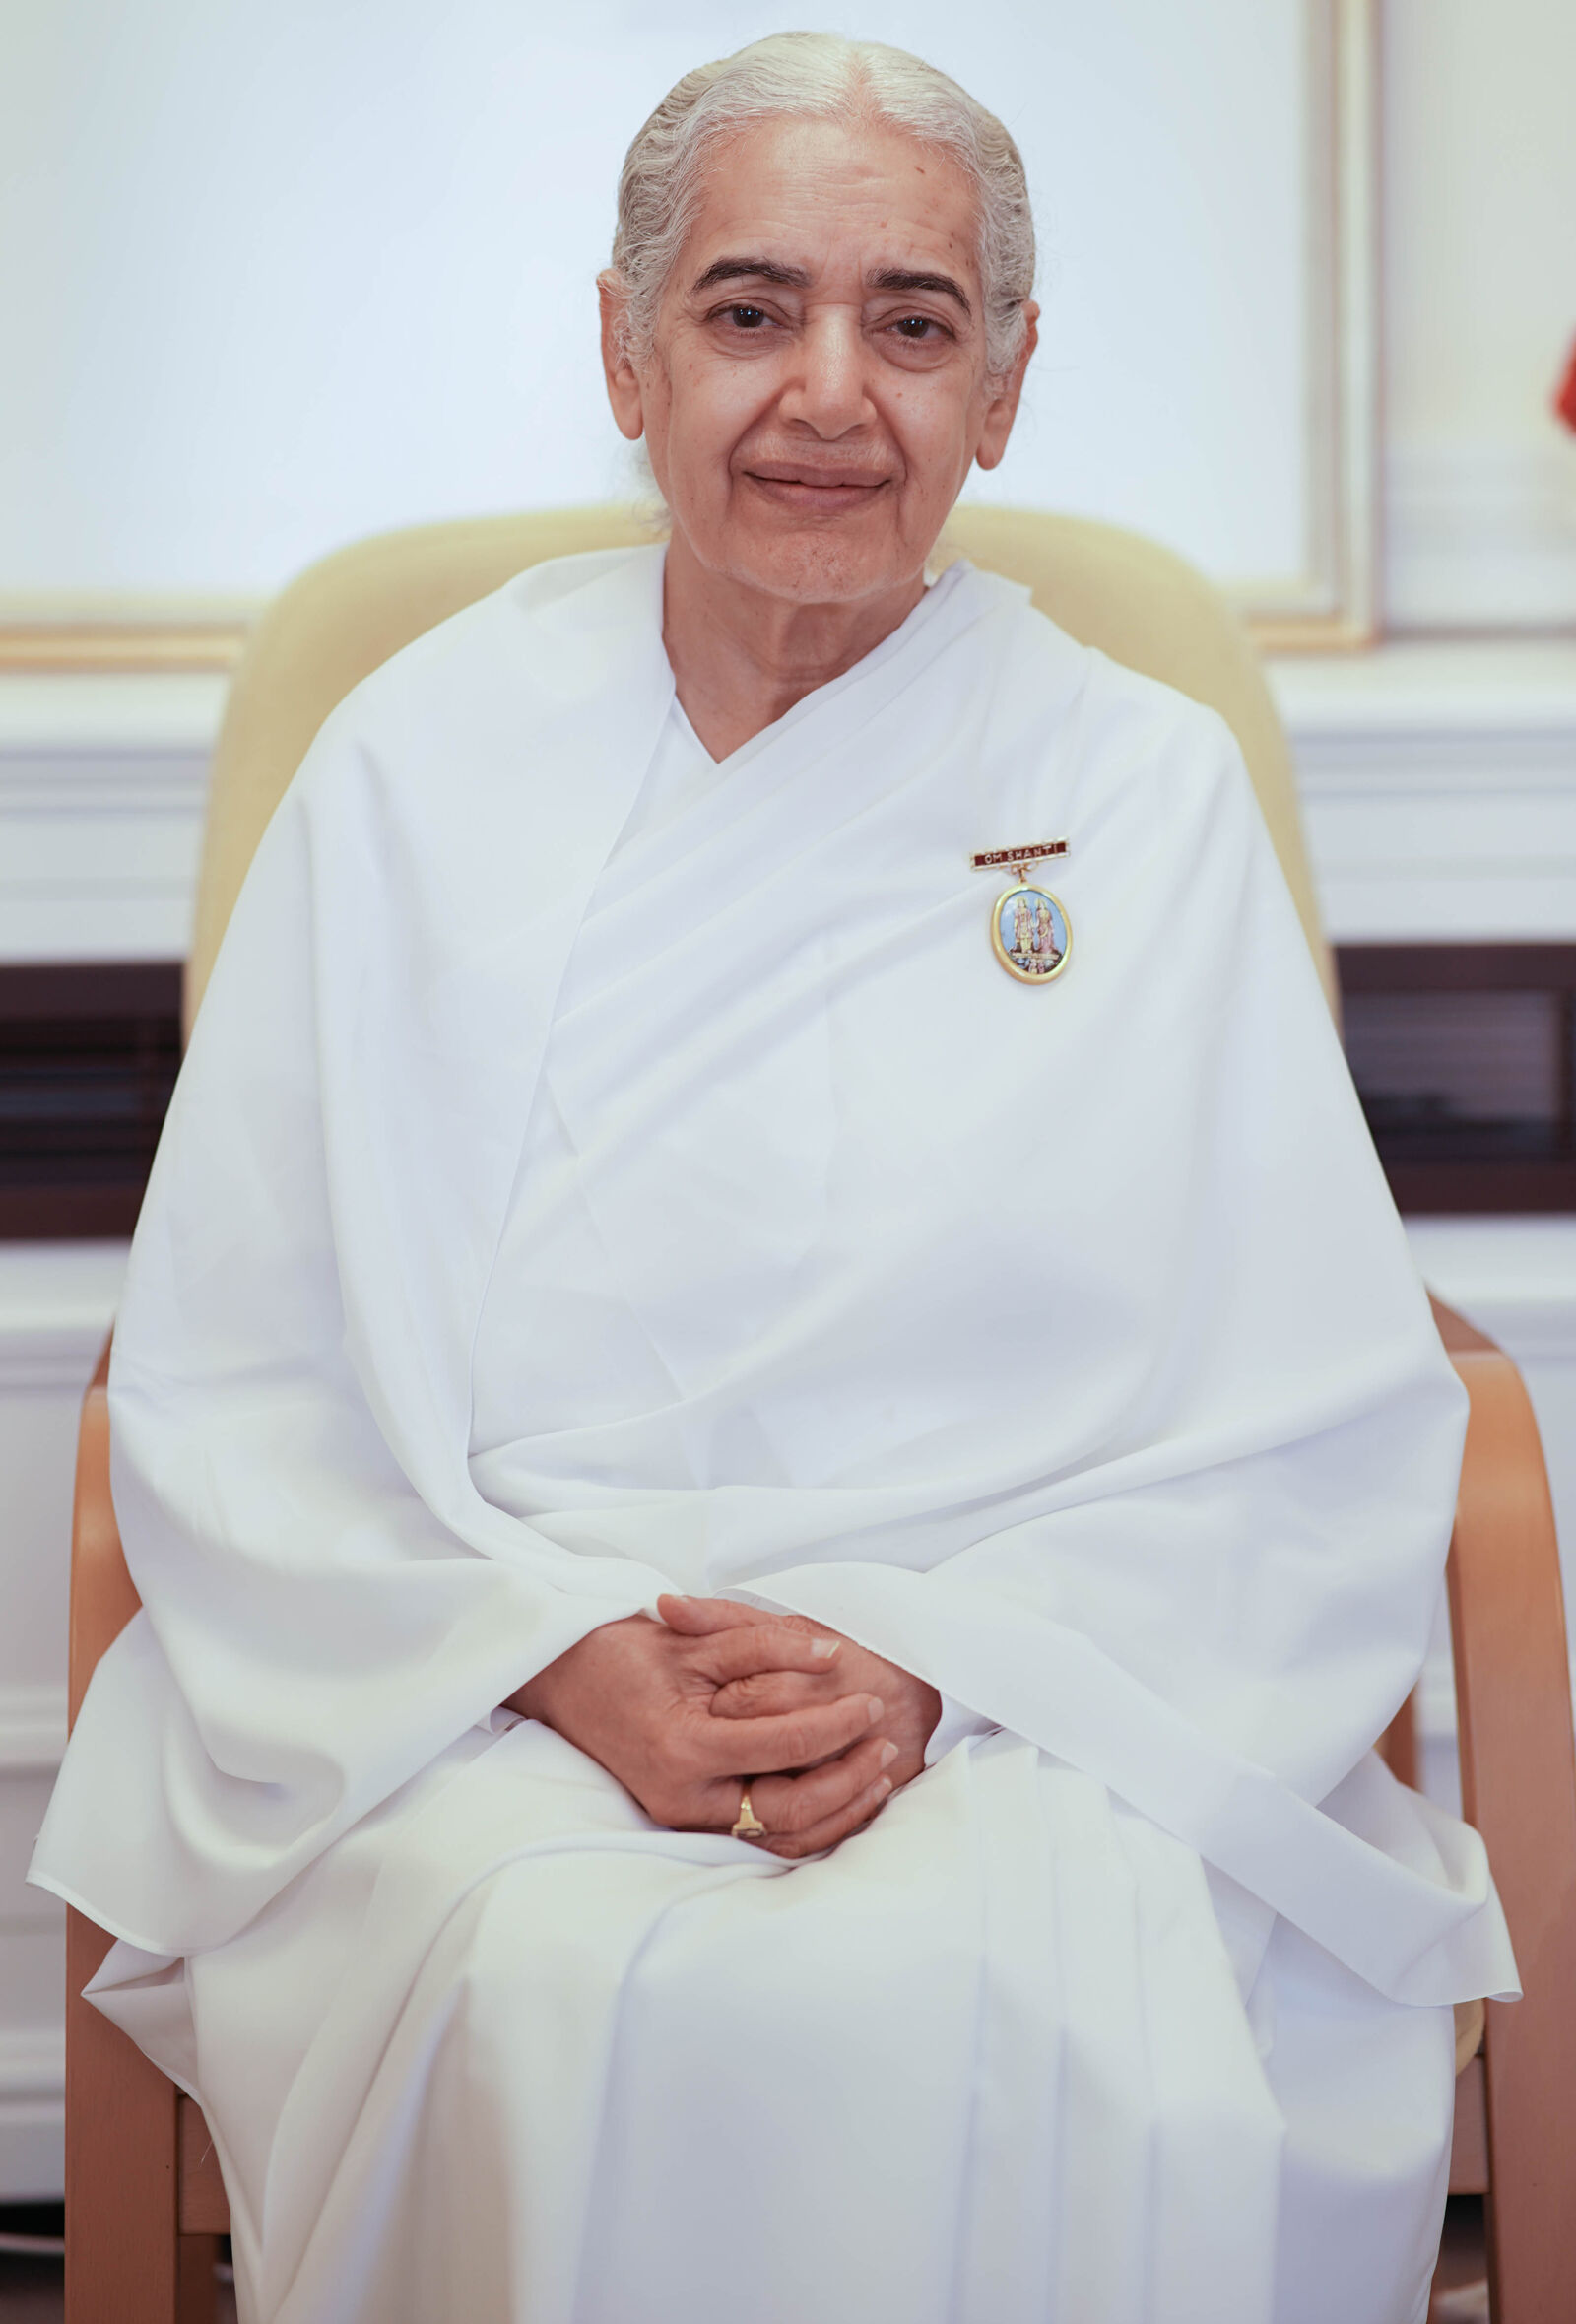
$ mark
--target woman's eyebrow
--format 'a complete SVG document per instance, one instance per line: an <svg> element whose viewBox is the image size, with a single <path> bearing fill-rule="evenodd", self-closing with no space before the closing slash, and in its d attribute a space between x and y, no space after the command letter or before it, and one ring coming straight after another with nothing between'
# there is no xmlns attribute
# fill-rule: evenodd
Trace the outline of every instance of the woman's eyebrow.
<svg viewBox="0 0 1576 2324"><path fill-rule="evenodd" d="M754 256L735 257L727 256L715 260L696 280L691 289L697 294L725 282L743 279L756 279L788 287L807 288L811 278L808 270Z"/></svg>
<svg viewBox="0 0 1576 2324"><path fill-rule="evenodd" d="M927 292L943 295L953 299L966 317L971 315L970 303L962 288L954 279L939 273L886 267L871 277L871 287L878 290L920 293Z"/></svg>

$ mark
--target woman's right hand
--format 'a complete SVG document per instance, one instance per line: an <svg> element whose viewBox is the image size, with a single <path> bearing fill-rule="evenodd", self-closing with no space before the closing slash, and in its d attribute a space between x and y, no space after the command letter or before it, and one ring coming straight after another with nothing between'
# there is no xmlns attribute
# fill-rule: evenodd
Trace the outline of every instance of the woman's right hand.
<svg viewBox="0 0 1576 2324"><path fill-rule="evenodd" d="M874 1730L884 1715L881 1701L861 1693L779 1716L714 1719L709 1704L720 1687L768 1669L825 1674L839 1650L836 1643L763 1615L759 1624L690 1638L640 1615L599 1627L514 1693L506 1706L552 1727L615 1775L656 1823L675 1829L730 1829L739 1817L744 1780L749 1780L755 1814L767 1829L758 1845L789 1858L825 1849L869 1820L891 1787L883 1770L896 1752Z"/></svg>

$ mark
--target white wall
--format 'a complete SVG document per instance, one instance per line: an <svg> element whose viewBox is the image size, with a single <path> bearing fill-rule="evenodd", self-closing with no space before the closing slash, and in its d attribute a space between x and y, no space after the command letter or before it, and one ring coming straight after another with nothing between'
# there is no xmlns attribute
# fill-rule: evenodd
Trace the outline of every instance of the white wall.
<svg viewBox="0 0 1576 2324"><path fill-rule="evenodd" d="M621 145L672 74L779 21L767 0L692 0L655 12L631 0L590 0L551 24L516 0L11 0L0 22L0 591L259 591L343 537L463 509L607 497L628 474L600 411L588 282L605 254ZM1022 137L1039 206L1048 335L1019 438L995 488L1032 503L1084 507L1156 530L1219 570L1283 563L1298 521L1296 212L1283 131L1295 0L1048 0L1028 11L1008 0L841 0L820 17L920 46L975 84ZM1399 627L1576 623L1576 440L1550 415L1549 394L1576 327L1576 8L1567 0L1383 0L1387 597Z"/></svg>
<svg viewBox="0 0 1576 2324"><path fill-rule="evenodd" d="M1576 624L1576 438L1552 417L1550 396L1576 334L1576 7L1568 0L1386 0L1384 68L1385 299L1390 616L1401 625Z"/></svg>
<svg viewBox="0 0 1576 2324"><path fill-rule="evenodd" d="M331 546L389 525L469 511L603 499L626 490L630 465L606 411L596 348L594 274L607 259L624 146L680 72L781 24L778 0L696 0L653 11L639 0L589 0L552 19L517 0L12 0L0 33L0 299L11 342L0 371L0 592L266 593ZM1147 526L1223 575L1293 576L1306 568L1302 264L1308 238L1299 101L1305 0L1045 0L1028 10L1010 0L841 0L811 15L932 54L1007 117L1022 144L1042 230L1045 350L1000 490L1028 504L1073 506Z"/></svg>

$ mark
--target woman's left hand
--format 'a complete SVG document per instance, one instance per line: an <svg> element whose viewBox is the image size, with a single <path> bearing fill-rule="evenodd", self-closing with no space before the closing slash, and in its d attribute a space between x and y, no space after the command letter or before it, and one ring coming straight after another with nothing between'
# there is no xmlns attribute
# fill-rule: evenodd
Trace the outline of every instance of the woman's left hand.
<svg viewBox="0 0 1576 2324"><path fill-rule="evenodd" d="M839 1641L839 1651L823 1672L811 1673L774 1670L735 1679L718 1688L711 1699L712 1716L746 1718L789 1714L812 1704L824 1704L855 1693L877 1696L886 1708L884 1717L873 1731L896 1745L898 1755L886 1769L894 1792L923 1770L925 1748L941 1716L941 1696L933 1686L835 1631L804 1616L773 1613L766 1619ZM669 1628L689 1636L708 1635L722 1629L757 1627L763 1620L761 1609L724 1599L664 1596L658 1600L657 1611Z"/></svg>

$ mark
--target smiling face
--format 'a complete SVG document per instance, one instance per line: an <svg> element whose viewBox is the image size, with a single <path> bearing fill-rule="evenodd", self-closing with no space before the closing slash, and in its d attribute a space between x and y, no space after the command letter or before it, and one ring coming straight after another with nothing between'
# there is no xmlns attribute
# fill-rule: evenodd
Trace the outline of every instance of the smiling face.
<svg viewBox="0 0 1576 2324"><path fill-rule="evenodd" d="M675 548L714 578L805 606L882 599L917 589L926 558L973 462L994 467L1007 444L1034 330L1007 380L988 377L977 255L977 206L969 179L949 158L886 127L790 116L749 129L712 157L695 222L662 299L651 349L629 361L618 355L619 294L604 288L604 337L610 398L623 432L645 437L651 466L674 518Z"/></svg>

